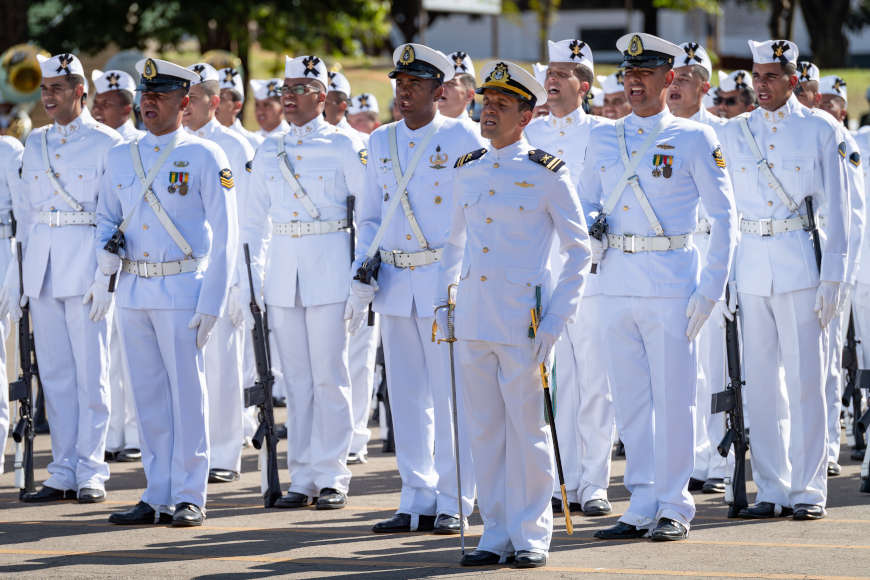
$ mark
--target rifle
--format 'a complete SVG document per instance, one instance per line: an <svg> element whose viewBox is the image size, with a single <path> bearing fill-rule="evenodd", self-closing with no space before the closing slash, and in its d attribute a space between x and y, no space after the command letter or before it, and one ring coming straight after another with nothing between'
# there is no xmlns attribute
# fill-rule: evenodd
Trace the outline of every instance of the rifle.
<svg viewBox="0 0 870 580"><path fill-rule="evenodd" d="M33 392L34 380L40 385L34 341L30 326L29 303L21 307L22 314L18 324L18 341L20 365L20 374L17 380L9 384L9 401L18 401L19 418L12 435L16 444L23 445L23 451L19 464L17 451L15 468L16 474L16 484L20 487L19 498L36 491L34 476L33 447L34 443ZM16 243L17 253L20 295L23 295L23 253L21 241Z"/></svg>
<svg viewBox="0 0 870 580"><path fill-rule="evenodd" d="M854 440L853 451L859 451L867 448L864 436L865 429L862 425L862 409L859 376L863 371L858 368L857 344L861 342L855 338L854 313L850 311L846 340L843 348L841 364L845 373L844 382L845 386L842 397L842 405L847 408L851 402L853 411L852 424L852 433Z"/></svg>
<svg viewBox="0 0 870 580"><path fill-rule="evenodd" d="M380 253L376 252L371 258L366 258L358 269L354 279L366 284L371 284L372 280L377 280L379 270L381 263ZM374 313L370 302L368 309L368 326L374 326Z"/></svg>
<svg viewBox="0 0 870 580"><path fill-rule="evenodd" d="M250 308L253 318L252 340L257 376L255 384L244 389L244 401L245 407L255 406L259 408L259 425L252 439L252 445L260 451L265 443L266 461L266 476L263 488L264 507L271 508L282 495L278 473L277 450L277 438L275 427L272 391L275 379L271 367L271 356L269 344L269 329L267 312L262 311L257 303L252 274L249 245L245 242L244 247L245 260L251 295Z"/></svg>
<svg viewBox="0 0 870 580"><path fill-rule="evenodd" d="M593 223L589 228L589 235L599 241L605 241L608 228L606 221L606 215L602 212L597 215ZM590 272L593 274L597 273L598 264L592 263Z"/></svg>
<svg viewBox="0 0 870 580"><path fill-rule="evenodd" d="M387 376L385 370L385 362L383 349L383 345L379 344L376 357L376 366L380 364L381 370L381 382L375 397L379 403L383 404L385 416L384 421L386 425L386 433L383 437L382 450L383 453L395 453L395 440L394 438L392 416L388 390Z"/></svg>
<svg viewBox="0 0 870 580"><path fill-rule="evenodd" d="M729 507L728 518L737 518L741 509L748 507L748 499L746 493L746 454L749 446L744 423L742 390L744 383L741 370L739 334L736 312L733 320L726 320L725 331L729 382L725 390L712 395L711 410L713 414L725 412L727 431L716 449L722 457L727 457L732 445L735 453L735 466L731 484L732 500ZM730 303L730 289L726 287L726 304Z"/></svg>
<svg viewBox="0 0 870 580"><path fill-rule="evenodd" d="M350 263L353 264L355 257L355 231L354 220L355 200L355 196L349 194L346 198L346 211L347 229L349 233Z"/></svg>
<svg viewBox="0 0 870 580"><path fill-rule="evenodd" d="M124 234L120 229L116 229L112 236L105 244L103 249L108 252L118 255L121 249L125 248L126 242ZM109 293L114 292L117 275L117 273L113 273L110 277L108 287Z"/></svg>

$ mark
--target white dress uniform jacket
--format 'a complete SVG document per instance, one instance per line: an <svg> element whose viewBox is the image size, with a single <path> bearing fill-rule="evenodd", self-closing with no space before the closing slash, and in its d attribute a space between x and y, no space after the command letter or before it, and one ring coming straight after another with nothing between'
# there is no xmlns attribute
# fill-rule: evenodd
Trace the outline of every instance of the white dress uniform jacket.
<svg viewBox="0 0 870 580"><path fill-rule="evenodd" d="M241 123L240 119L236 118L233 124L229 128L235 131L248 140L252 147L256 150L263 142L264 138L257 133L247 130Z"/></svg>
<svg viewBox="0 0 870 580"><path fill-rule="evenodd" d="M542 327L559 335L578 308L590 256L586 222L567 169L552 164L553 157L533 147L524 138L501 149L473 154L479 158L465 162L458 170L453 186L453 218L438 287L457 282L455 332L457 340L458 373L462 386L476 478L481 491L478 500L485 526L478 548L502 555L518 550L548 551L552 532L551 495L554 483L554 466L548 427L544 418L538 371L529 332L532 310L536 305L536 287L542 287ZM555 236L566 259L555 288L551 288L547 262Z"/></svg>
<svg viewBox="0 0 870 580"><path fill-rule="evenodd" d="M145 135L145 131L137 129L133 123L132 119L129 119L115 130L121 135L122 140L128 142L142 137Z"/></svg>
<svg viewBox="0 0 870 580"><path fill-rule="evenodd" d="M272 131L267 131L262 128L255 133L265 141L270 137L285 133L289 130L290 126L286 120L282 118L278 126L276 126Z"/></svg>

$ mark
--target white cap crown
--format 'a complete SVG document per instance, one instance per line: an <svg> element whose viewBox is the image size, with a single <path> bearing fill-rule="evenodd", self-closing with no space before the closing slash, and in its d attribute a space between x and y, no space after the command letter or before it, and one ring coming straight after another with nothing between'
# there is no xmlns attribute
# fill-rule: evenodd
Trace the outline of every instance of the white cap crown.
<svg viewBox="0 0 870 580"><path fill-rule="evenodd" d="M565 62L581 64L587 67L590 71L594 73L593 57L592 51L588 44L578 39L564 39L566 40L554 41L548 40L548 44L549 62Z"/></svg>
<svg viewBox="0 0 870 580"><path fill-rule="evenodd" d="M211 65L205 62L201 62L192 65L186 68L198 74L199 79L191 82L192 86L209 81L219 81L220 76L217 70Z"/></svg>
<svg viewBox="0 0 870 580"><path fill-rule="evenodd" d="M753 57L753 62L757 64L787 63L791 63L796 65L799 53L797 45L791 41L785 40L769 40L761 42L751 40L747 40Z"/></svg>
<svg viewBox="0 0 870 580"><path fill-rule="evenodd" d="M325 89L329 86L329 78L326 66L322 60L316 56L311 55L293 58L285 57L285 78L304 78L319 81Z"/></svg>
<svg viewBox="0 0 870 580"><path fill-rule="evenodd" d="M693 42L685 42L679 46L684 50L685 54L675 59L674 67L678 67L694 65L700 66L707 71L708 79L712 79L712 62L706 50L700 44Z"/></svg>
<svg viewBox="0 0 870 580"><path fill-rule="evenodd" d="M81 61L74 55L70 53L63 53L46 58L43 54L37 54L37 60L39 61L41 72L43 78L50 78L62 76L77 75L85 78L84 70Z"/></svg>
<svg viewBox="0 0 870 580"><path fill-rule="evenodd" d="M102 71L98 69L94 69L91 74L91 79L95 86L96 94L100 94L111 91L118 90L123 90L134 94L136 89L136 84L132 76L126 72L121 70L114 70Z"/></svg>

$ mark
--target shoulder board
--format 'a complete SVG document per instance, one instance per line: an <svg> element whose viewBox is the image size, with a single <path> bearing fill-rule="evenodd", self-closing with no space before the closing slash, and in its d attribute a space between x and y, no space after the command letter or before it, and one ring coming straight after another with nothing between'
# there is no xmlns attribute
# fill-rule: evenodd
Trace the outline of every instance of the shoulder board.
<svg viewBox="0 0 870 580"><path fill-rule="evenodd" d="M556 172L564 166L564 161L540 149L529 150L528 155L530 160L540 164L551 171Z"/></svg>
<svg viewBox="0 0 870 580"><path fill-rule="evenodd" d="M456 168L460 167L469 162L477 159L483 156L487 152L487 148L482 148L466 154L459 157L455 163L454 167Z"/></svg>

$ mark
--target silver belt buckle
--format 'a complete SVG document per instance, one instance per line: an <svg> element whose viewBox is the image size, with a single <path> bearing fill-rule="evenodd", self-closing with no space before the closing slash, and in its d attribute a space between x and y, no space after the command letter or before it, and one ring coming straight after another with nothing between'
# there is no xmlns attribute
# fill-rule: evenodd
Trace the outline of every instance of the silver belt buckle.
<svg viewBox="0 0 870 580"><path fill-rule="evenodd" d="M148 270L148 266L147 262L140 261L135 262L137 271L137 275L144 278L149 278L150 276Z"/></svg>
<svg viewBox="0 0 870 580"><path fill-rule="evenodd" d="M759 233L761 237L771 237L773 234L773 219L758 219L759 227Z"/></svg>
<svg viewBox="0 0 870 580"><path fill-rule="evenodd" d="M60 227L60 212L54 211L49 212L49 218L48 222L49 227Z"/></svg>
<svg viewBox="0 0 870 580"><path fill-rule="evenodd" d="M623 234L622 239L622 251L627 254L631 254L636 252L635 238L636 236L632 234Z"/></svg>

